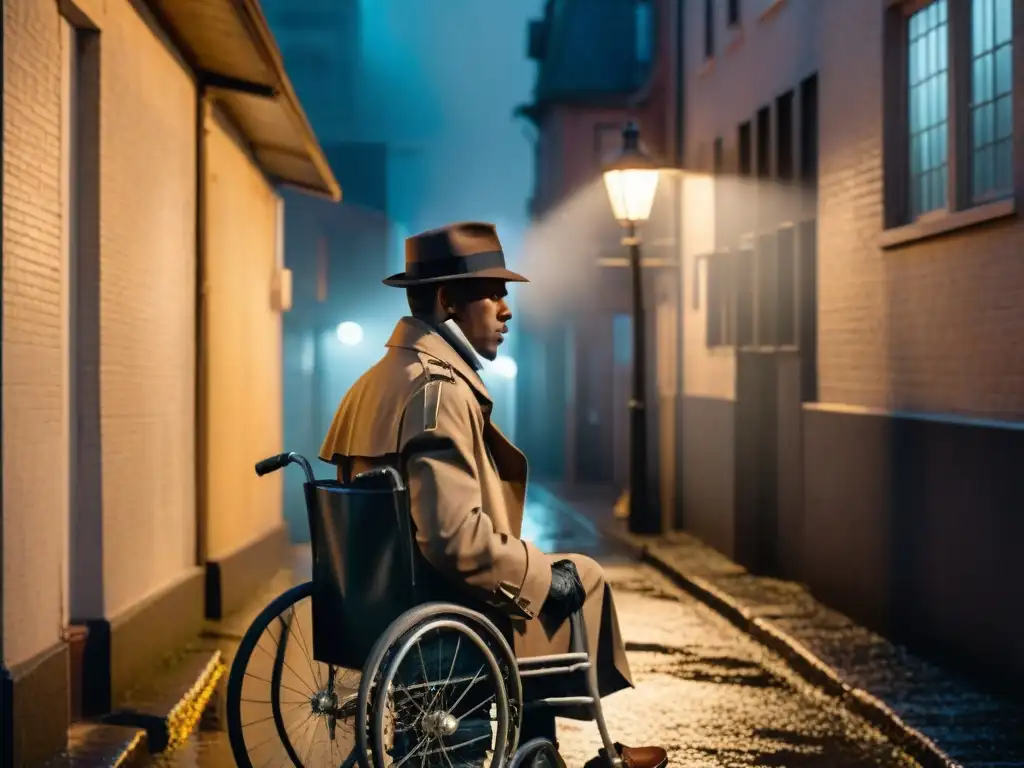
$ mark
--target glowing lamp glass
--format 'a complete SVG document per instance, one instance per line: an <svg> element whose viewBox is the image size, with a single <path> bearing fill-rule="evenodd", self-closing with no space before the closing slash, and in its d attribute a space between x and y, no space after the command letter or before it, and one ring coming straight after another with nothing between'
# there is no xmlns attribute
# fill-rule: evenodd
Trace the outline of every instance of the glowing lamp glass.
<svg viewBox="0 0 1024 768"><path fill-rule="evenodd" d="M646 169L617 169L609 170L604 173L604 181L614 216L618 221L636 223L646 222L651 215L659 179L659 170Z"/></svg>

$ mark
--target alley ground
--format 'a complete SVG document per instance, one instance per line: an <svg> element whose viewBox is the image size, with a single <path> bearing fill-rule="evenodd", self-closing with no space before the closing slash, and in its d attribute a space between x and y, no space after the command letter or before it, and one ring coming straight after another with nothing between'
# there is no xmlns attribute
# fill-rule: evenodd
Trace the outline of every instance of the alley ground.
<svg viewBox="0 0 1024 768"><path fill-rule="evenodd" d="M604 702L613 738L628 744L660 744L668 748L673 766L876 766L914 765L875 730L793 676L781 660L752 641L725 620L672 585L657 572L612 551L584 521L542 506L531 505L524 533L550 551L582 551L603 561L615 592L622 628L637 687L614 695ZM226 734L213 728L195 732L186 744L173 753L153 758L151 768L229 768L234 765ZM593 723L559 721L560 748L570 768L582 766L595 755L600 741Z"/></svg>

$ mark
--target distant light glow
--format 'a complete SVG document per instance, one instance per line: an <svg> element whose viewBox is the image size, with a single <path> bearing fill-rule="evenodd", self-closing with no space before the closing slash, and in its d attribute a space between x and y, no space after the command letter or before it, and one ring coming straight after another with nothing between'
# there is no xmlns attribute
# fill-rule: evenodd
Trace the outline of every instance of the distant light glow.
<svg viewBox="0 0 1024 768"><path fill-rule="evenodd" d="M357 345L363 340L363 329L358 323L351 321L344 321L338 325L336 331L337 337L340 343L347 346L352 346Z"/></svg>
<svg viewBox="0 0 1024 768"><path fill-rule="evenodd" d="M517 375L518 368L514 359L507 356L499 356L487 366L497 375L503 378L510 379L514 379Z"/></svg>

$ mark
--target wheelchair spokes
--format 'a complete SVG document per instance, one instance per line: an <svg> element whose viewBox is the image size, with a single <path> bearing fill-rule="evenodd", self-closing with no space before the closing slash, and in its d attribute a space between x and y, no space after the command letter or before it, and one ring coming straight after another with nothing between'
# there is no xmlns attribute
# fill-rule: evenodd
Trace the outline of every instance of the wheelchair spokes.
<svg viewBox="0 0 1024 768"><path fill-rule="evenodd" d="M229 683L229 733L236 760L242 768L257 768L294 765L300 768L339 767L355 748L356 703L361 676L359 672L320 663L313 658L311 640L311 585L306 584L288 591L268 606L247 632L239 648Z"/></svg>
<svg viewBox="0 0 1024 768"><path fill-rule="evenodd" d="M395 721L392 747L375 743L374 753L384 757L378 765L450 768L500 764L495 755L504 754L514 739L516 724L510 723L511 712L505 682L513 670L505 669L485 640L469 626L442 617L414 626L386 655L380 666L377 695L388 694L394 703Z"/></svg>

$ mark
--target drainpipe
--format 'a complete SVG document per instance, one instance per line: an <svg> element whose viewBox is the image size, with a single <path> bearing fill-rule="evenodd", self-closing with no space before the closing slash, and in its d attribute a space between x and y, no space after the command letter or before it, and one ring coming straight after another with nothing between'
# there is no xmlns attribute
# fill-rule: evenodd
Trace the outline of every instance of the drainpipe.
<svg viewBox="0 0 1024 768"><path fill-rule="evenodd" d="M206 186L206 123L211 111L211 105L205 85L201 81L197 85L197 99L195 136L196 144L196 200L195 245L196 264L195 281L195 443L194 447L195 459L195 509L196 531L195 558L197 566L205 566L207 554L205 533L207 529L206 480L208 444L207 437L206 367L207 350L206 337L206 290L205 269L206 243L205 208Z"/></svg>
<svg viewBox="0 0 1024 768"><path fill-rule="evenodd" d="M683 320L685 312L686 281L685 271L680 263L678 278L677 305L678 309L677 332L677 395L674 443L676 447L675 468L675 508L673 512L673 528L680 530L684 528L685 519L683 471L685 454L683 439L685 431L683 426L685 395L684 355L685 351ZM686 0L676 0L675 48L674 67L675 77L674 158L676 168L684 168L685 144L685 57L684 53L685 27L684 16ZM682 263L683 211L683 174L677 174L675 190L676 197L674 231L674 239L677 245L678 258Z"/></svg>

